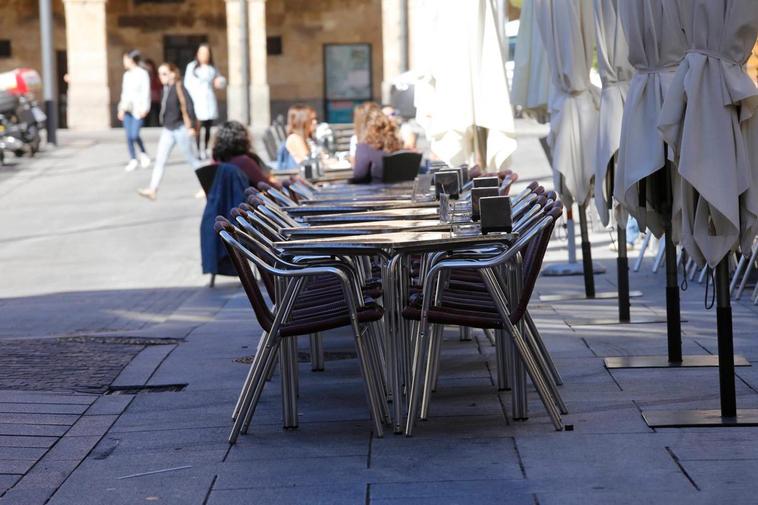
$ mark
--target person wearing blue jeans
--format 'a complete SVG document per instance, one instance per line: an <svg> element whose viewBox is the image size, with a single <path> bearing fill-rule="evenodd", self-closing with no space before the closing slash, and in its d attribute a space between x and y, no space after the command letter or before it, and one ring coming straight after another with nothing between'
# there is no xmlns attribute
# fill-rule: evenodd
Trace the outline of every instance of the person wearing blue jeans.
<svg viewBox="0 0 758 505"><path fill-rule="evenodd" d="M139 133L144 120L150 109L150 82L148 72L140 66L141 54L136 49L123 54L123 63L125 70L122 82L122 91L118 106L117 116L119 120L123 121L130 159L124 170L131 172L139 166L146 168L150 165L150 161ZM140 153L136 153L135 144L139 147Z"/></svg>
<svg viewBox="0 0 758 505"><path fill-rule="evenodd" d="M161 105L160 118L163 127L159 141L156 158L149 187L137 191L139 195L152 200L157 199L157 191L165 171L165 165L174 146L178 145L189 165L194 169L199 166L199 162L194 155L192 146L196 120L192 99L182 83L180 70L174 64L164 63L159 68L159 77L164 85Z"/></svg>

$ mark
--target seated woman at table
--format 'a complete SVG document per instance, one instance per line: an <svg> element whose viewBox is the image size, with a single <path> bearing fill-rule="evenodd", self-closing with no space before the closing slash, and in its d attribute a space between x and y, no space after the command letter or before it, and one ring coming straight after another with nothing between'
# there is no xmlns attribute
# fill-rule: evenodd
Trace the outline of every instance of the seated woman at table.
<svg viewBox="0 0 758 505"><path fill-rule="evenodd" d="M237 166L249 179L251 186L256 187L259 182L265 182L277 188L281 188L281 184L273 177L270 171L263 161L252 149L252 138L247 128L242 124L236 121L227 121L221 125L215 135L212 152L214 161L221 163L229 163Z"/></svg>
<svg viewBox="0 0 758 505"><path fill-rule="evenodd" d="M401 149L402 145L397 133L397 125L379 109L368 111L365 129L363 136L363 140L358 142L353 165L353 177L350 182L357 183L381 182L383 174L383 157Z"/></svg>
<svg viewBox="0 0 758 505"><path fill-rule="evenodd" d="M277 156L278 169L290 169L297 168L310 154L310 148L307 141L311 138L314 123L312 114L308 107L303 105L292 105L288 111L287 130L288 136L285 142L279 149Z"/></svg>
<svg viewBox="0 0 758 505"><path fill-rule="evenodd" d="M350 137L349 154L349 159L352 165L354 163L357 146L359 142L363 142L365 130L369 112L373 110L379 110L380 106L374 102L364 102L355 107L353 113L354 134Z"/></svg>

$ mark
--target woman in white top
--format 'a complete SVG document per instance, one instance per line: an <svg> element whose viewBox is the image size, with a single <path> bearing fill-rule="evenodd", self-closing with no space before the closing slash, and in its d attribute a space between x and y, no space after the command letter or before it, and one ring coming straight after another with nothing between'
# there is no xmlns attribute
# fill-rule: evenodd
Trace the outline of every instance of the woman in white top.
<svg viewBox="0 0 758 505"><path fill-rule="evenodd" d="M198 134L196 138L196 145L199 159L207 159L211 127L218 116L218 105L214 89L223 89L226 84L226 80L218 71L214 65L211 51L208 43L203 43L198 47L195 59L188 64L185 72L184 83L193 101L197 118L199 122ZM200 149L201 129L205 129L203 150Z"/></svg>
<svg viewBox="0 0 758 505"><path fill-rule="evenodd" d="M150 164L150 159L146 152L143 141L140 137L140 129L151 107L150 84L150 78L148 72L140 66L141 56L139 50L133 50L123 54L123 65L126 70L123 76L121 97L118 106L118 119L123 122L130 159L125 168L126 171L133 171L139 166L146 169ZM135 144L139 147L140 151L138 161Z"/></svg>

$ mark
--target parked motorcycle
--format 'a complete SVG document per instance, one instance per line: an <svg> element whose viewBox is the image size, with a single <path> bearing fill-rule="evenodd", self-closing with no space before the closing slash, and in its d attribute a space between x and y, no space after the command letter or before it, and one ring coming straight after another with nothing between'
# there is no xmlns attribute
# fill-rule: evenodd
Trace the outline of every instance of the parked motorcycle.
<svg viewBox="0 0 758 505"><path fill-rule="evenodd" d="M40 131L44 126L46 116L36 103L34 92L40 90L41 82L39 74L31 69L21 68L8 72L0 73L0 164L4 162L6 152L12 152L19 157L28 152L32 157L39 149L41 140Z"/></svg>

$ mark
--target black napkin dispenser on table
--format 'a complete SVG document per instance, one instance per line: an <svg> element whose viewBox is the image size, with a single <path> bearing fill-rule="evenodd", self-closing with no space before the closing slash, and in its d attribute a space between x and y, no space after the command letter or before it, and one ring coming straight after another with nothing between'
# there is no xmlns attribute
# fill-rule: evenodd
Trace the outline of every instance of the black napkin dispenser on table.
<svg viewBox="0 0 758 505"><path fill-rule="evenodd" d="M479 200L481 233L486 234L489 232L512 232L512 223L510 198L506 196L491 196L489 197L481 197Z"/></svg>
<svg viewBox="0 0 758 505"><path fill-rule="evenodd" d="M480 187L471 189L471 198L472 220L475 221L479 220L480 216L480 199L483 197L490 197L499 196L499 191L497 187Z"/></svg>

